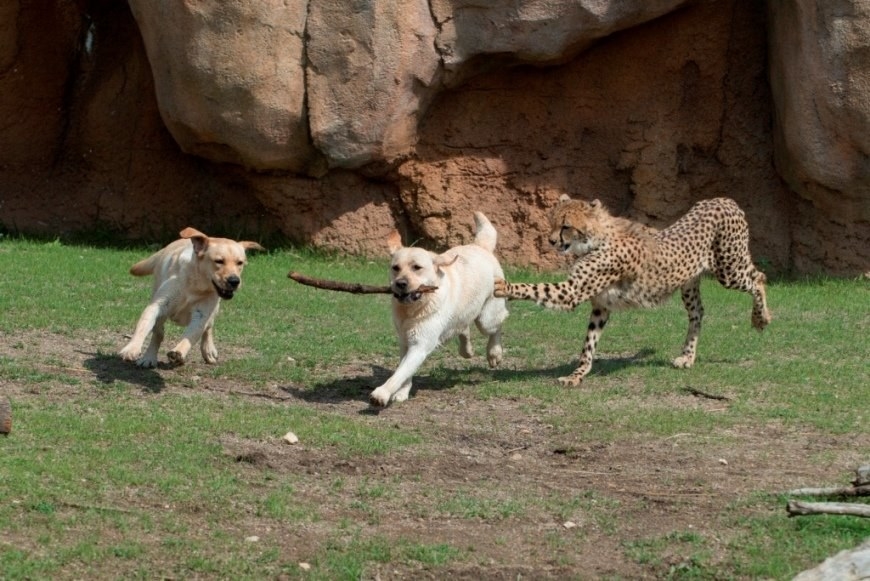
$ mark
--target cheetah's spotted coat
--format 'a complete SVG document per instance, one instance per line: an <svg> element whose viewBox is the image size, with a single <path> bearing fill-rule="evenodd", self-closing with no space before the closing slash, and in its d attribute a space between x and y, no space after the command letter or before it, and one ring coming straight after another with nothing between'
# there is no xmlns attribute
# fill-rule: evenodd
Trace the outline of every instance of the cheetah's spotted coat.
<svg viewBox="0 0 870 581"><path fill-rule="evenodd" d="M693 366L704 311L700 296L700 275L711 271L724 287L749 293L753 296L752 326L761 331L772 320L766 304L765 275L754 267L749 250L749 230L743 211L729 197L699 201L678 221L661 231L612 215L596 200L589 202L562 197L551 217L552 229L549 241L561 251L579 256L568 280L558 283L512 284L502 280L496 281L495 296L516 299L532 300L545 307L570 310L587 300L591 300L592 312L578 368L569 375L558 379L563 385L578 385L590 371L597 343L611 311L624 308L657 306L679 289L689 318L689 327L681 355L673 361L674 366L683 368Z"/></svg>

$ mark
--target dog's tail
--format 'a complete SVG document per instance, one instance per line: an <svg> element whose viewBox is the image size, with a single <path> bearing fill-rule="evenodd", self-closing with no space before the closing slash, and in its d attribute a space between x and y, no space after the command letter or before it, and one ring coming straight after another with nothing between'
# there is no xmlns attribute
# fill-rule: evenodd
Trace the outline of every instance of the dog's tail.
<svg viewBox="0 0 870 581"><path fill-rule="evenodd" d="M155 254L133 265L129 271L131 275L138 276L145 276L153 274L158 263L160 254L156 253Z"/></svg>
<svg viewBox="0 0 870 581"><path fill-rule="evenodd" d="M497 232L491 223L483 213L477 211L474 212L475 230L475 234L474 243L484 248L490 252L494 252L497 240Z"/></svg>

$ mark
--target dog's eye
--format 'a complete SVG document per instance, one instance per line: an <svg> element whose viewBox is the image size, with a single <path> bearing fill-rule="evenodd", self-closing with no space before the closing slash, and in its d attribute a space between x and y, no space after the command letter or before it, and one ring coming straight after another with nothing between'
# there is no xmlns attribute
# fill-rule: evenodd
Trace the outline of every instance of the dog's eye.
<svg viewBox="0 0 870 581"><path fill-rule="evenodd" d="M216 259L214 262L217 264L222 265L225 263L224 259Z"/></svg>
<svg viewBox="0 0 870 581"><path fill-rule="evenodd" d="M412 270L416 272L422 270L422 267L419 265L415 264L412 266Z"/></svg>
<svg viewBox="0 0 870 581"><path fill-rule="evenodd" d="M400 271L400 267L397 265L393 265L392 267L392 271L394 272L398 272Z"/></svg>

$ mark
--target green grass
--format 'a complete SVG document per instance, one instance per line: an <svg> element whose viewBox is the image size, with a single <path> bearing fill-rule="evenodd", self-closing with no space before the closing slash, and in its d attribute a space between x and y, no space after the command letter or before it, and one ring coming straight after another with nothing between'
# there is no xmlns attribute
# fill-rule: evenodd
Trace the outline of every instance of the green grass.
<svg viewBox="0 0 870 581"><path fill-rule="evenodd" d="M491 372L479 360L459 360L452 345L431 355L415 384L431 387L381 415L365 413L365 394L390 373L398 358L387 297L317 291L288 281L287 271L370 284L386 283L386 261L323 255L299 248L252 255L241 292L223 306L216 328L220 362L212 367L195 360L180 369L136 370L115 356L148 299L151 280L130 277L126 270L149 250L117 250L3 238L0 247L7 274L0 299L0 396L9 393L14 405L14 432L0 441L0 579L155 577L357 579L385 570L445 572L451 567L503 565L514 559L571 568L582 565L575 541L598 535L615 540L624 561L656 576L685 579L732 578L785 578L870 535L869 523L843 517L784 519L783 499L761 485L712 517L728 534L679 527L636 531L623 515L646 510L645 500L627 501L600 480L583 480L583 454L652 442L678 442L686 455L726 454L757 430L813 434L795 465L836 459L843 454L870 460L870 365L870 284L865 280L774 281L768 294L775 321L762 335L749 328L750 298L704 280L705 319L696 367L678 371L669 367L685 336L685 315L677 297L659 309L614 313L599 346L600 356L582 389L563 389L554 380L572 369L585 330L587 313L549 312L529 303L514 302L505 329L506 362ZM556 449L581 479L567 491L547 488L547 474L526 473L522 459L501 469L497 454L512 448L546 466ZM425 467L471 448L458 473L436 474ZM729 397L727 405L692 399L686 386ZM560 276L510 270L511 280L560 280ZM450 409L482 411L458 427L449 423ZM516 475L493 482L475 476L475 466ZM653 474L648 481L666 491L679 474ZM301 448L275 444L290 429L300 437ZM412 534L418 521L434 523L432 536ZM523 446L527 423L544 436ZM512 536L513 529L527 531L531 549ZM566 533L559 526L573 519L582 525ZM464 534L450 535L450 522L464 527ZM824 444L847 441L849 450ZM181 333L170 327L169 343Z"/></svg>

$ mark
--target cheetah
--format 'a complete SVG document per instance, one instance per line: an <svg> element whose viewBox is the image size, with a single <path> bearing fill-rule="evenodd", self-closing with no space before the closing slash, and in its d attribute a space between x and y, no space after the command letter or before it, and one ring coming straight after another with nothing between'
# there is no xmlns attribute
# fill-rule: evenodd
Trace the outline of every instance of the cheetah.
<svg viewBox="0 0 870 581"><path fill-rule="evenodd" d="M710 270L724 287L750 293L753 298L751 325L761 332L772 320L766 301L766 276L753 265L749 249L749 232L744 213L733 199L723 197L699 201L681 218L666 229L658 230L624 218L612 216L598 200L587 202L563 195L550 216L552 229L548 240L559 252L578 256L567 281L556 283L509 283L502 279L496 280L494 296L512 299L531 300L547 308L570 310L590 299L592 310L578 367L569 375L558 379L563 386L579 385L591 369L597 343L612 311L630 308L649 308L659 305L679 289L690 322L681 355L672 361L675 368L687 368L693 366L704 311L700 295L700 276Z"/></svg>

